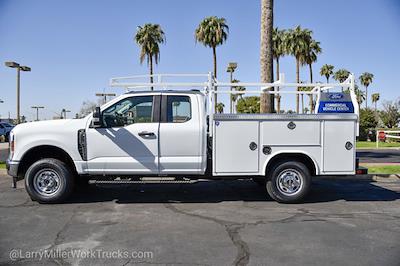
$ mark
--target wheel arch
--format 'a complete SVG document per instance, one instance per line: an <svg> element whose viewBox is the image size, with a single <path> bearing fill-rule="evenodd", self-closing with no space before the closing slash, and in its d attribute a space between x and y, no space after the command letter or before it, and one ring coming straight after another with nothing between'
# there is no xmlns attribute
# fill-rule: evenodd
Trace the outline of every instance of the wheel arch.
<svg viewBox="0 0 400 266"><path fill-rule="evenodd" d="M41 159L50 158L57 159L67 164L70 168L73 173L77 173L74 162L70 155L63 149L59 147L52 145L42 145L36 146L31 148L25 152L21 158L20 163L18 169L18 176L23 177L30 166L35 162Z"/></svg>
<svg viewBox="0 0 400 266"><path fill-rule="evenodd" d="M277 163L281 161L286 161L291 160L303 163L309 169L311 176L317 175L319 174L319 170L318 165L314 158L309 154L305 152L299 151L283 151L275 154L264 163L264 167L263 172L266 176L268 172L268 171L272 169L273 166Z"/></svg>

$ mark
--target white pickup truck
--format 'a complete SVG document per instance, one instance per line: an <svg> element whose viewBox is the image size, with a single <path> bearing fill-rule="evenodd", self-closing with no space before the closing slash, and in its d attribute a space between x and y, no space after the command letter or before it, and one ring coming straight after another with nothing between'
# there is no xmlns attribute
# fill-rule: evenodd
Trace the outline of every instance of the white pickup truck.
<svg viewBox="0 0 400 266"><path fill-rule="evenodd" d="M142 90L130 91L97 108L93 113L81 119L44 121L21 124L15 127L10 134L10 153L7 167L9 175L14 176L14 186L18 179L25 177L26 189L32 199L44 203L64 201L70 194L77 181L91 179L98 182L123 183L145 182L145 176L156 176L162 181L175 177L178 183L197 179L250 178L265 186L270 196L280 202L289 203L303 200L310 188L312 176L321 175L352 175L356 173L355 150L355 140L358 129L358 107L353 88L355 83L351 75L347 81L335 86L350 88L347 96L351 104L350 109L337 100L347 93L323 93L329 84L284 84L281 80L271 84L242 83L219 83L209 73L207 82L193 83L171 83L159 81L155 83L121 81L128 78L112 79L112 85L131 89L147 86L163 88L178 87L204 87L204 90ZM317 95L316 114L213 114L214 94L231 92L220 88L239 85L248 86L258 86L263 89L252 92L258 94L268 87L275 87L271 94L284 93L282 87L315 86L308 94ZM324 103L321 95L334 99ZM330 112L334 108L338 113L324 113L324 110Z"/></svg>

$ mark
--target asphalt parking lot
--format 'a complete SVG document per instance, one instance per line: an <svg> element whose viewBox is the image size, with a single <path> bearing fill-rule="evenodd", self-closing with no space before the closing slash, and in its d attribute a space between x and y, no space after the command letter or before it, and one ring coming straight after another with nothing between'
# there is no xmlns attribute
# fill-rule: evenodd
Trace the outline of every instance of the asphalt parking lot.
<svg viewBox="0 0 400 266"><path fill-rule="evenodd" d="M400 179L383 179L378 182L325 179L315 180L311 194L303 204L283 205L270 200L262 189L251 181L213 181L190 184L154 184L122 186L100 186L92 185L87 189L76 192L70 201L63 204L41 205L29 199L20 180L17 190L10 189L10 178L3 174L0 179L0 265L16 264L23 265L216 265L400 265ZM147 258L117 257L94 257L80 258L56 256L49 258L26 258L27 252L42 250L69 251L73 250L120 251L138 254L148 253ZM13 262L9 257L12 250L20 251Z"/></svg>

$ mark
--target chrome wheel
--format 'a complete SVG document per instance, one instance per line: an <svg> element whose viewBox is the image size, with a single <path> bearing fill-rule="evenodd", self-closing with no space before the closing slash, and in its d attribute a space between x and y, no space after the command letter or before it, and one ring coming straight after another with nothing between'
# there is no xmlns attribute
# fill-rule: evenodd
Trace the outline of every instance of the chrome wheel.
<svg viewBox="0 0 400 266"><path fill-rule="evenodd" d="M296 170L294 169L287 169L281 172L276 180L279 191L283 194L288 196L292 196L298 193L301 189L303 185L303 179L302 175Z"/></svg>
<svg viewBox="0 0 400 266"><path fill-rule="evenodd" d="M47 169L43 169L37 172L34 177L33 180L33 184L34 188L37 192L43 196L51 196L55 194L60 188L61 183L61 179L59 175L55 170L48 168Z"/></svg>

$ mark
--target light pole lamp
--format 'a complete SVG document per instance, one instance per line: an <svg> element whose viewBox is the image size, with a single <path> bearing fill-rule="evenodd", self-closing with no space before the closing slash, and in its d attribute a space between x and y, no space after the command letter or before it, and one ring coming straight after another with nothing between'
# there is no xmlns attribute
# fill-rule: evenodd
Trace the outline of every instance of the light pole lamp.
<svg viewBox="0 0 400 266"><path fill-rule="evenodd" d="M17 70L17 124L21 123L20 122L20 72L21 70L27 72L31 71L31 68L27 66L22 66L19 64L15 62L7 61L9 62L5 62L5 66L12 68L16 68Z"/></svg>
<svg viewBox="0 0 400 266"><path fill-rule="evenodd" d="M32 109L36 109L36 121L39 121L39 109L43 109L45 107L41 106L31 106Z"/></svg>
<svg viewBox="0 0 400 266"><path fill-rule="evenodd" d="M5 102L1 99L0 98L0 103L4 103Z"/></svg>
<svg viewBox="0 0 400 266"><path fill-rule="evenodd" d="M233 79L233 74L235 71L237 67L237 63L235 62L230 62L229 64L228 62L227 70L226 70L229 74L230 72L230 83L232 83ZM233 113L233 107L232 94L230 94L230 112ZM232 85L230 89L232 92L233 88Z"/></svg>
<svg viewBox="0 0 400 266"><path fill-rule="evenodd" d="M71 111L64 108L63 107L61 114L61 119L66 119L67 117L67 113L70 112L71 112Z"/></svg>

